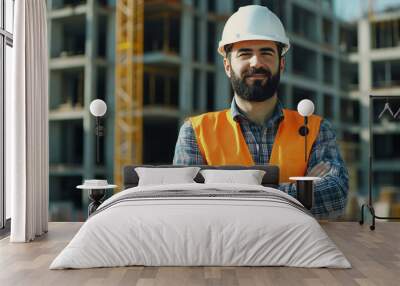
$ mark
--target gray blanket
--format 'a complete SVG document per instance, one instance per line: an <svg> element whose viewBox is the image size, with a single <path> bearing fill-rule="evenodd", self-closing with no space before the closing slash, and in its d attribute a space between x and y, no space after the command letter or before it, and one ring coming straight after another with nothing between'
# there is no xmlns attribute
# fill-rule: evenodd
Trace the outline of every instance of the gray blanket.
<svg viewBox="0 0 400 286"><path fill-rule="evenodd" d="M269 201L292 206L293 207L306 214L311 215L311 213L303 206L299 203L278 195L258 190L248 190L250 189L236 191L223 191L210 188L211 189L195 190L192 191L188 190L174 190L152 191L144 191L132 192L121 196L117 199L112 201L103 203L91 216L91 217L115 205L128 201L140 201L158 199L190 200L194 198L199 199L205 199L207 200L215 198L217 199L221 198L238 199L253 199Z"/></svg>

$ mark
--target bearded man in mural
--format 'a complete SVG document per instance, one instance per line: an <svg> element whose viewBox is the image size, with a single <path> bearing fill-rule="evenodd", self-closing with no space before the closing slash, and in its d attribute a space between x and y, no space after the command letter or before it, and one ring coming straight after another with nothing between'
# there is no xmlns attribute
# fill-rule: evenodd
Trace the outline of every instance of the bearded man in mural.
<svg viewBox="0 0 400 286"><path fill-rule="evenodd" d="M292 176L318 176L322 179L314 182L314 202L311 212L317 217L336 217L342 214L346 204L348 189L348 173L339 151L334 130L328 121L316 115L308 117L309 132L307 136L309 142L305 161L304 138L298 131L305 119L296 111L283 108L277 93L281 75L285 66L285 55L291 46L280 19L266 7L255 5L242 7L226 21L218 51L224 58L224 67L233 87L234 95L230 108L222 111L210 112L189 118L181 127L175 149L173 164L178 165L258 165L269 164L278 165L280 169L280 180L279 189L297 198L296 185L288 178Z"/></svg>

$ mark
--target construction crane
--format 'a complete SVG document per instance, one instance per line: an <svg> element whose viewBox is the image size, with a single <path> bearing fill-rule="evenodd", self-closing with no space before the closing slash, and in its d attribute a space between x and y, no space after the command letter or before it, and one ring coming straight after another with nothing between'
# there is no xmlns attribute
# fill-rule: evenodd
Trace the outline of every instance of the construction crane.
<svg viewBox="0 0 400 286"><path fill-rule="evenodd" d="M123 165L142 164L143 134L143 41L144 19L144 0L116 0L116 55L115 100L114 160L114 183L121 187L123 183Z"/></svg>
<svg viewBox="0 0 400 286"><path fill-rule="evenodd" d="M375 4L375 0L368 0L368 2L364 2L364 5L368 5L364 8L364 11L366 11L366 15L367 15L370 21L374 19L375 15L375 10L374 12Z"/></svg>

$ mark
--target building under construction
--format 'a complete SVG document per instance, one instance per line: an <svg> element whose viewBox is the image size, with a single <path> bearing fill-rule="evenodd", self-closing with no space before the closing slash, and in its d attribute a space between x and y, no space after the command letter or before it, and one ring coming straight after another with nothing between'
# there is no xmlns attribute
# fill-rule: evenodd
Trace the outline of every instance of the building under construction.
<svg viewBox="0 0 400 286"><path fill-rule="evenodd" d="M400 217L400 166L399 162L400 156L400 106L400 7L375 14L371 12L352 25L358 30L358 49L348 55L350 62L358 67L360 81L357 89L350 91L349 96L359 101L361 107L360 120L360 150L362 155L359 161L359 170L363 178L360 182L359 193L365 196L368 190L369 145L373 142L373 149L371 154L373 159L372 172L374 198L377 202L376 207L377 215L384 216ZM373 117L371 133L373 137L369 139L369 115L370 111ZM370 106L369 95L378 96L382 98L374 101L373 106ZM389 103L390 98L389 110L385 110L385 103ZM392 99L388 96L398 96Z"/></svg>
<svg viewBox="0 0 400 286"><path fill-rule="evenodd" d="M366 127L360 102L361 90L367 90L362 81L361 62L357 60L358 47L357 36L360 26L340 22L333 12L333 1L313 0L216 1L210 0L121 0L117 1L97 0L48 0L48 22L50 70L50 212L53 220L83 220L86 216L87 195L75 189L85 178L106 178L111 182L121 183L118 173L122 164L171 164L180 125L187 116L228 107L232 98L232 90L223 68L222 59L217 52L217 46L226 19L242 5L259 4L267 6L278 15L285 27L292 46L286 57L286 68L281 80L279 97L288 108L295 108L300 100L306 98L312 99L316 106L316 113L330 120L335 128L351 175L350 190L353 203L360 186L366 152L360 147L363 140L360 134ZM96 98L104 99L109 107L103 121L105 125L105 135L100 145L101 151L100 162L96 163L95 153L94 119L89 112L89 103Z"/></svg>

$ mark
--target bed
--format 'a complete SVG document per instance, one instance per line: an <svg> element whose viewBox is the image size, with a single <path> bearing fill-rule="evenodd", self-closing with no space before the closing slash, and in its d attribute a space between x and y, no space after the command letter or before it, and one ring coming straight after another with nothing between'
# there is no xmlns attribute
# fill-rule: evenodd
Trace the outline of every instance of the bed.
<svg viewBox="0 0 400 286"><path fill-rule="evenodd" d="M197 166L200 171L209 170L261 170L265 172L259 185L252 184L204 182L204 177L198 172L192 183L140 185L137 166L128 166L124 168L124 190L106 200L86 222L72 240L52 262L50 269L113 267L134 265L155 266L273 266L351 268L350 263L309 212L294 198L276 189L280 170L274 165L245 167L241 166ZM170 168L180 168L183 166L160 166ZM147 170L153 166L139 166Z"/></svg>

